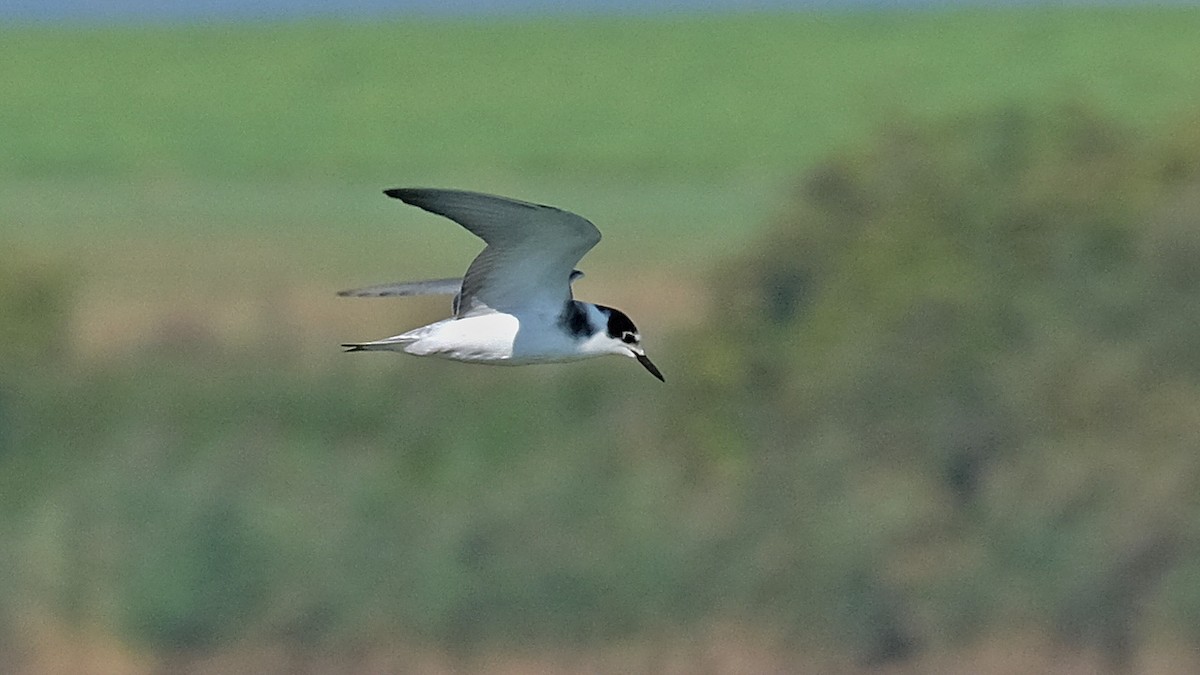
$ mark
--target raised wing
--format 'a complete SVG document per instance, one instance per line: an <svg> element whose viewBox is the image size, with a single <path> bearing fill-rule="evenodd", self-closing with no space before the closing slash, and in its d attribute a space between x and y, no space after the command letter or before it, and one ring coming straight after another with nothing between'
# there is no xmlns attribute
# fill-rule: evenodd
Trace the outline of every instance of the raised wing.
<svg viewBox="0 0 1200 675"><path fill-rule="evenodd" d="M591 222L578 215L555 208L486 194L456 190L401 188L384 191L386 195L455 221L485 241L488 245L472 262L462 282L461 296L455 314L461 316L490 311L558 314L571 296L570 282L575 278L573 267L600 239L601 235Z"/></svg>

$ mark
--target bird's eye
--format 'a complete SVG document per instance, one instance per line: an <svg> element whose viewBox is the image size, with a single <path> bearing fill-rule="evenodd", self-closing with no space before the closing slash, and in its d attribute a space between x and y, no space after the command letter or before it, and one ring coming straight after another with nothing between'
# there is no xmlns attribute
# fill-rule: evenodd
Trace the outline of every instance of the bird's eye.
<svg viewBox="0 0 1200 675"><path fill-rule="evenodd" d="M631 344L637 342L637 338L635 334L627 331L622 334L621 339L624 343Z"/></svg>

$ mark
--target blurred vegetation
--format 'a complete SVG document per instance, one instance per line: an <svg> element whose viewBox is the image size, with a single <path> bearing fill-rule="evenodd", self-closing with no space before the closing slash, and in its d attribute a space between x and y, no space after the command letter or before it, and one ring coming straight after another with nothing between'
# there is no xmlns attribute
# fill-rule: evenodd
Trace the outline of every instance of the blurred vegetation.
<svg viewBox="0 0 1200 675"><path fill-rule="evenodd" d="M707 404L741 422L756 508L745 510L746 532L770 532L789 539L774 564L784 579L770 597L785 618L799 605L847 620L841 628L862 655L884 657L1033 621L1071 643L1101 648L1115 667L1125 668L1146 615L1172 616L1168 624L1192 641L1200 571L1195 556L1200 518L1200 427L1200 312L1195 300L1200 283L1200 142L1193 132L1154 142L1075 104L1044 114L1013 108L932 125L892 124L867 149L835 155L815 168L797 187L792 206L758 245L729 264L716 285L718 322L682 349L698 357ZM770 525L789 512L803 525L789 531ZM811 576L818 561L834 562L825 578ZM727 425L702 414L703 424ZM708 451L728 452L722 441Z"/></svg>
<svg viewBox="0 0 1200 675"><path fill-rule="evenodd" d="M1118 672L1155 639L1200 647L1199 519L1200 125L1182 113L1197 104L1200 16L1194 9L1063 9L694 17L163 27L0 26L0 179L0 651L0 671L37 670L39 629L103 637L170 661L258 644L300 654L365 652L403 642L463 654L490 648L534 650L720 634L736 625L796 652L875 665L1032 630L1074 650L1098 650ZM581 294L630 309L669 379L664 387L629 362L613 360L515 370L326 351L347 334L371 335L354 312L387 313L396 305L319 304L340 287L457 271L476 242L440 221L411 237L384 230L402 217L376 190L394 182L469 186L563 205L597 219L607 238L590 257ZM710 310L698 327L680 319L676 305ZM624 283L619 293L590 296L590 283ZM392 329L414 317L379 316Z"/></svg>
<svg viewBox="0 0 1200 675"><path fill-rule="evenodd" d="M75 290L66 270L61 263L32 256L19 257L17 252L11 250L0 253L0 327L0 368L23 367L42 364L62 358L62 353L71 349L66 339L72 307L70 303Z"/></svg>
<svg viewBox="0 0 1200 675"><path fill-rule="evenodd" d="M4 325L18 337L5 346L0 421L5 579L0 584L0 606L11 645L29 616L52 616L80 628L98 627L158 653L216 650L250 642L355 650L403 639L465 651L497 643L533 648L586 644L733 621L778 633L795 649L835 647L864 664L890 661L1034 626L1065 644L1102 650L1113 670L1122 670L1151 633L1197 645L1200 593L1196 524L1200 522L1200 308L1200 138L1188 130L1154 137L1116 123L1079 104L1042 112L1017 107L930 123L897 121L857 148L830 155L800 180L769 230L714 271L707 322L656 346L678 364L664 387L622 361L508 371L387 357L314 367L266 343L248 349L163 338L134 355L92 362L40 347L63 331L55 312L23 312L26 301L49 308L70 306L71 286L31 268L5 267Z"/></svg>

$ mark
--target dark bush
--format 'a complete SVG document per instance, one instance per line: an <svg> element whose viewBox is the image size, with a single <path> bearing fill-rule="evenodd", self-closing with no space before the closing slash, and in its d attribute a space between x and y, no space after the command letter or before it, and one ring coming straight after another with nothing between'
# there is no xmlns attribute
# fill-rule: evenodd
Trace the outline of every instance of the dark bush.
<svg viewBox="0 0 1200 675"><path fill-rule="evenodd" d="M1200 427L1193 423L1200 406L1200 276L1200 142L1154 143L1075 105L1044 114L1009 109L939 124L894 124L863 150L832 157L807 174L776 224L751 251L726 265L715 285L714 321L691 344L703 366L693 387L724 420L705 424L749 425L747 498L742 517L752 531L792 539L795 550L777 566L791 570L787 591L768 594L783 607L802 606L817 583L832 617L838 607L874 607L840 613L848 623L843 630L864 656L904 655L896 640L936 642L1034 622L1071 640L1092 642L1122 661L1147 604L1155 601L1161 582L1195 551L1195 527L1200 515ZM806 578L818 557L834 561L831 577Z"/></svg>

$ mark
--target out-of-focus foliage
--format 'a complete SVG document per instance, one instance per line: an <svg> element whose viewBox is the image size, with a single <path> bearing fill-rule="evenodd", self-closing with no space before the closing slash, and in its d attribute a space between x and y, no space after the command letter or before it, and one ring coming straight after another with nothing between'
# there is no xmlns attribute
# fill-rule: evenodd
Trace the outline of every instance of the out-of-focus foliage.
<svg viewBox="0 0 1200 675"><path fill-rule="evenodd" d="M1189 640L1198 611L1196 548L1200 510L1200 201L1200 145L1193 136L1152 143L1077 106L1044 115L1009 109L935 125L894 124L865 149L832 157L807 174L773 230L719 276L713 326L687 347L698 358L706 407L727 412L722 419L699 415L693 424L740 427L751 440L736 453L758 503L745 511L746 532L769 532L780 539L770 569L784 576L769 598L785 617L797 606L842 619L864 654L900 654L917 645L1035 622L1069 640L1094 644L1122 664L1143 617L1167 615ZM729 451L720 440L709 451Z"/></svg>
<svg viewBox="0 0 1200 675"><path fill-rule="evenodd" d="M461 366L378 359L366 363L392 374L309 372L266 351L242 356L144 354L115 373L85 369L42 389L26 391L20 450L38 456L44 470L21 470L27 481L12 488L37 496L8 507L13 566L4 591L15 596L18 617L47 613L116 630L136 644L161 650L219 648L236 640L274 641L297 646L387 644L400 637L463 647L507 639L524 644L565 644L633 634L695 605L688 596L706 580L684 573L704 523L680 504L690 491L664 453L642 452L638 405L621 400L602 367L557 374L504 370L492 378ZM2 469L29 463L12 456ZM681 518L696 523L680 531Z"/></svg>
<svg viewBox="0 0 1200 675"><path fill-rule="evenodd" d="M32 258L19 258L14 250L0 252L0 374L10 369L44 366L51 360L62 357L69 348L68 330L73 287L65 269L51 261Z"/></svg>
<svg viewBox="0 0 1200 675"><path fill-rule="evenodd" d="M38 460L27 461L17 427L32 412L23 383L41 379L70 359L70 317L75 287L62 264L30 255L22 256L12 249L0 252L0 467L7 467L9 471L0 471L0 505L19 500L26 491L22 485L29 477L25 470L34 466ZM4 509L0 506L0 521Z"/></svg>
<svg viewBox="0 0 1200 675"><path fill-rule="evenodd" d="M176 344L169 335L134 356L72 361L7 380L0 559L0 628L19 637L29 617L49 616L160 653L200 653L249 642L346 651L408 639L462 650L497 643L532 649L659 634L727 620L777 635L795 649L833 651L873 663L1034 626L1074 645L1095 645L1119 666L1147 633L1200 642L1200 574L1195 537L1200 515L1200 318L1194 298L1200 286L1200 140L1183 134L1154 142L1075 106L1045 114L1012 109L933 125L896 123L859 149L831 157L804 177L760 242L722 265L712 284L712 311L702 327L652 344L669 380L663 386L625 360L512 370L355 354L335 368L302 363L277 345ZM0 665L21 666L22 651L9 649Z"/></svg>

